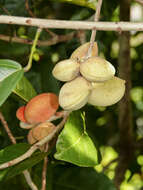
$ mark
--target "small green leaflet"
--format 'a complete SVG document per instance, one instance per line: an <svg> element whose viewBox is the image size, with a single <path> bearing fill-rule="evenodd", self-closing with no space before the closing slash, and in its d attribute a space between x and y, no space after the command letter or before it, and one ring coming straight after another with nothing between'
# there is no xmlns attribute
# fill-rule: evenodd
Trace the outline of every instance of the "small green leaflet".
<svg viewBox="0 0 143 190"><path fill-rule="evenodd" d="M53 1L60 2L64 2L72 4L76 4L77 5L86 7L96 10L97 0L50 0Z"/></svg>
<svg viewBox="0 0 143 190"><path fill-rule="evenodd" d="M98 164L98 152L94 144L91 139L88 135L85 128L85 123L83 114L80 113L82 112L75 111L77 112L72 112L67 121L64 128L58 138L57 144L56 147L57 151L55 155L54 155L56 159L66 161L74 164L79 166L86 167L92 167Z"/></svg>
<svg viewBox="0 0 143 190"><path fill-rule="evenodd" d="M22 77L24 72L20 64L16 62L11 60L1 59L0 60L0 106L1 106L11 93L12 91L16 86L16 85Z"/></svg>
<svg viewBox="0 0 143 190"><path fill-rule="evenodd" d="M32 98L37 95L36 91L35 90L31 84L27 79L27 78L23 76L21 80L17 83L16 87L13 91L14 93L20 97L25 101L27 102Z"/></svg>

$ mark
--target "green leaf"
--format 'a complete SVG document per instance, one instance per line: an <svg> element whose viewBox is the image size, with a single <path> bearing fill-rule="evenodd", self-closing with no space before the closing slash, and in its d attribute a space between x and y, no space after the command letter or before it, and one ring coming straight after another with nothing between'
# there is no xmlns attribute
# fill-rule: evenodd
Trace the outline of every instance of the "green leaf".
<svg viewBox="0 0 143 190"><path fill-rule="evenodd" d="M57 151L55 155L55 157L56 159L65 161L70 162L79 166L91 167L96 165L97 163L98 165L98 152L94 144L91 139L88 135L85 130L85 125L84 116L79 112L73 112L69 117L69 118L64 128L58 138L57 145L56 144Z"/></svg>
<svg viewBox="0 0 143 190"><path fill-rule="evenodd" d="M53 1L60 2L64 2L72 4L74 4L86 7L96 10L97 0L50 0Z"/></svg>
<svg viewBox="0 0 143 190"><path fill-rule="evenodd" d="M17 83L22 77L24 72L20 64L14 61L10 60L8 60L0 59L0 106L1 106L10 94L14 88L15 88Z"/></svg>
<svg viewBox="0 0 143 190"><path fill-rule="evenodd" d="M30 147L30 145L26 143L21 143L17 144L11 145L1 150L0 151L0 164L2 164L9 161L14 159L20 156L26 152ZM11 168L7 168L5 169L0 171L0 181L2 181L5 176L10 169Z"/></svg>
<svg viewBox="0 0 143 190"><path fill-rule="evenodd" d="M1 150L0 151L0 164L7 162L16 158L20 156L26 152L30 147L30 145L26 143L21 143L17 144L11 145Z"/></svg>
<svg viewBox="0 0 143 190"><path fill-rule="evenodd" d="M13 91L13 92L27 102L32 98L37 95L35 90L32 85L27 79L27 78L23 76L21 80L17 83L16 87Z"/></svg>
<svg viewBox="0 0 143 190"><path fill-rule="evenodd" d="M54 173L53 179L57 179L55 180L53 180L54 186L53 184L53 189L56 190L85 190L89 189L92 190L94 189L99 190L116 190L116 189L112 181L102 173L100 173L96 172L93 168L82 168L74 166L59 166L59 165L54 168L53 167Z"/></svg>
<svg viewBox="0 0 143 190"><path fill-rule="evenodd" d="M20 163L10 168L7 173L4 179L5 180L6 180L15 176L23 172L23 171L32 167L44 159L44 157L49 153L43 153L45 152L41 153L42 152L38 153L37 153L29 158L30 159L27 159Z"/></svg>

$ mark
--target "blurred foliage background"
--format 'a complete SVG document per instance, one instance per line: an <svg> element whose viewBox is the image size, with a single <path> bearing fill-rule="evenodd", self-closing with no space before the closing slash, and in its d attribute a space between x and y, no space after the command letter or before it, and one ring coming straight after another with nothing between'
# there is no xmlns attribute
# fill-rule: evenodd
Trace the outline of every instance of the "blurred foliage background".
<svg viewBox="0 0 143 190"><path fill-rule="evenodd" d="M119 135L117 124L118 118L118 104L108 107L95 107L87 105L81 110L85 112L86 118L87 130L89 134L99 147L102 157L101 163L93 168L102 175L98 180L98 176L92 175L93 170L89 168L80 168L68 163L56 161L53 157L53 153L50 154L47 175L47 190L66 189L64 190L77 189L97 189L101 190L115 188L111 187L108 188L109 179L113 181L115 173L115 168L117 164ZM58 93L62 83L53 78L51 72L55 64L59 61L68 58L74 50L82 43L90 40L91 31L75 31L63 29L61 30L55 29L57 30L49 30L58 35L66 35L72 32L75 33L73 38L65 41L66 42L56 42L55 44L48 46L37 46L36 52L33 58L33 65L31 70L27 73L25 75L36 89L37 93L50 92ZM92 0L85 1L77 0L67 1L69 0L36 0L38 1L30 0L29 2L29 8L35 17L40 18L54 19L75 20L93 20L94 10L96 6L96 1ZM133 113L133 128L135 139L143 138L143 54L143 32L131 32L131 36L132 82L131 97ZM6 25L2 24L0 28L0 59L11 59L17 61L23 66L27 65L31 46L27 44L17 43L13 42L13 37L31 40L33 39L36 31L36 27L31 27L12 25ZM26 103L14 94L11 94L4 104L0 108L5 117L5 118L18 142L26 142L27 131L19 128L19 121L17 120L15 115L17 108ZM96 38L99 48L99 55L105 58L113 64L118 72L118 53L119 49L117 32L102 31L98 31ZM135 157L126 172L124 181L121 186L121 190L139 190L143 189L143 150L135 151ZM27 17L31 16L25 5L25 0L0 0L0 14L6 15L21 16ZM119 21L119 1L109 0L111 1L103 1L100 21ZM0 189L8 190L11 186L14 190L23 189L27 190L29 189L22 175L19 175L9 180L0 182ZM132 3L131 8L131 21L143 21L143 9L140 4ZM39 187L40 185L40 173L42 169L42 162L40 162L31 169L32 177ZM0 149L1 149L11 144L7 135L0 123ZM51 34L45 30L43 30L39 40L43 41L47 41L53 38L53 34ZM1 35L5 35L9 36L8 42L1 40ZM84 182L84 179L90 183L79 185L79 183ZM102 183L104 187L100 187ZM77 175L75 180L75 174Z"/></svg>

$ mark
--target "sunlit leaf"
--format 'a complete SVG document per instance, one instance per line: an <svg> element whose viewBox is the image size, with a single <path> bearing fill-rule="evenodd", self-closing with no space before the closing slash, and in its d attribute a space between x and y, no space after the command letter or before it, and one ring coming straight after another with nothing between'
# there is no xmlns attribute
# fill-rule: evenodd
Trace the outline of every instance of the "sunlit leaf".
<svg viewBox="0 0 143 190"><path fill-rule="evenodd" d="M80 112L73 112L70 116L64 128L59 136L56 147L57 149L55 156L56 159L63 160L69 162L70 162L79 166L91 167L96 165L97 163L98 165L98 152L93 142L86 132L85 128L85 124L84 117Z"/></svg>
<svg viewBox="0 0 143 190"><path fill-rule="evenodd" d="M7 98L15 87L16 87L16 85L21 78L22 78L23 74L23 70L20 64L16 62L11 60L7 60L1 59L0 62L0 105L2 105Z"/></svg>

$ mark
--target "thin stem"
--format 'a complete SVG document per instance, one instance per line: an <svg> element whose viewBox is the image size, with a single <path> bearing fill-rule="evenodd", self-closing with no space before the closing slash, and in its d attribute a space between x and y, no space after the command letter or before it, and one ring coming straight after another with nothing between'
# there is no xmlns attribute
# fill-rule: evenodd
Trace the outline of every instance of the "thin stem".
<svg viewBox="0 0 143 190"><path fill-rule="evenodd" d="M25 7L28 12L30 16L34 18L35 16L31 10L29 6L29 4L28 0L25 0Z"/></svg>
<svg viewBox="0 0 143 190"><path fill-rule="evenodd" d="M8 126L7 122L4 117L2 113L0 111L0 117L1 123L2 123L4 128L7 133L9 138L13 144L16 144L16 140L14 136L12 135L11 131Z"/></svg>
<svg viewBox="0 0 143 190"><path fill-rule="evenodd" d="M47 183L46 179L47 175L46 176L47 172L47 168L48 160L48 156L44 158L43 166L42 175L42 186L41 190L46 190L46 183ZM49 147L48 142L45 147L45 152L48 152Z"/></svg>
<svg viewBox="0 0 143 190"><path fill-rule="evenodd" d="M32 63L33 55L35 51L38 40L40 36L40 34L42 30L41 28L38 28L36 33L34 41L32 46L31 51L29 58L28 64L25 66L24 71L26 72L30 70L32 66Z"/></svg>
<svg viewBox="0 0 143 190"><path fill-rule="evenodd" d="M4 7L0 4L0 8L8 15L10 16L11 15L9 11Z"/></svg>
<svg viewBox="0 0 143 190"><path fill-rule="evenodd" d="M95 39L96 37L96 33L97 29L95 27L92 31L91 37L90 40L90 45L88 50L87 57L90 57L91 55L94 44ZM95 15L94 20L96 22L99 20L102 3L102 0L98 0L98 2Z"/></svg>
<svg viewBox="0 0 143 190"><path fill-rule="evenodd" d="M45 156L43 165L42 178L42 186L41 190L46 190L46 173L47 169L48 157L46 157Z"/></svg>
<svg viewBox="0 0 143 190"><path fill-rule="evenodd" d="M34 18L36 18L36 16L31 10L29 6L29 4L28 0L25 0L25 5L26 9L31 17ZM51 31L47 28L44 29L53 37L54 37L58 36L53 32Z"/></svg>
<svg viewBox="0 0 143 190"><path fill-rule="evenodd" d="M7 133L12 143L12 144L16 144L16 140L8 126L8 125L2 113L0 111L0 119L3 125L3 126ZM26 181L31 188L33 190L38 190L38 189L34 183L33 182L31 178L30 174L28 170L26 170L22 172L26 180Z"/></svg>
<svg viewBox="0 0 143 190"><path fill-rule="evenodd" d="M25 170L24 172L23 170L23 174L25 178L27 183L31 188L33 190L38 190L37 186L35 185L31 179L30 173L27 171L29 170Z"/></svg>
<svg viewBox="0 0 143 190"><path fill-rule="evenodd" d="M72 39L76 34L75 32L70 32L72 33L69 33L65 35L57 35L50 39L45 41L42 41L38 40L37 43L38 46L49 46L54 45L58 43L68 41ZM21 43L30 45L34 43L33 42L32 40L20 38L15 36L16 37L12 36L13 37L1 34L0 35L0 40L6 41L8 42Z"/></svg>

